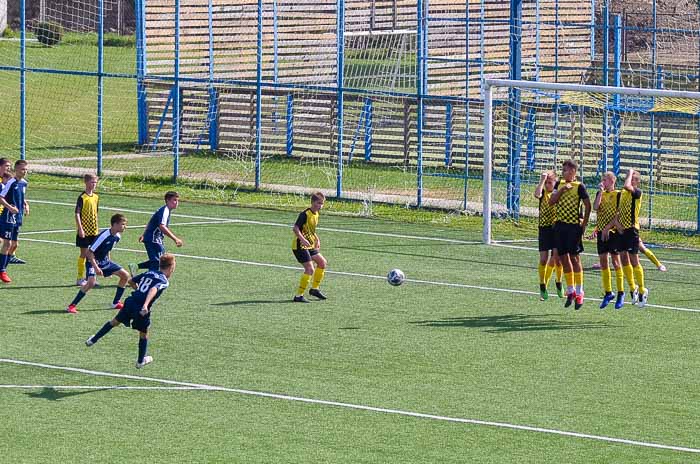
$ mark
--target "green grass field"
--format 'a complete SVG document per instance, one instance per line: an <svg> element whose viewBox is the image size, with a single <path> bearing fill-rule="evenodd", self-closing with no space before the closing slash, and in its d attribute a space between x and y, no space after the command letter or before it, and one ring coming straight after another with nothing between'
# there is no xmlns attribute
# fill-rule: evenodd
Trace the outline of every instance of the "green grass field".
<svg viewBox="0 0 700 464"><path fill-rule="evenodd" d="M142 370L135 370L136 333L120 326L90 349L83 342L110 318L115 279L107 279L81 302L77 316L63 312L76 292L72 209L77 192L30 187L31 214L23 226L18 255L29 263L8 269L14 283L3 286L0 355L0 455L3 462L350 462L385 463L484 462L577 463L700 462L699 416L697 323L700 307L695 291L700 272L700 250L655 249L670 271L662 274L644 260L651 302L643 311L629 304L622 311L598 310L599 273L586 271L587 302L581 311L565 310L557 297L541 303L537 298L536 253L533 241L492 247L479 244L480 231L427 223L410 224L323 213L319 232L330 269L322 286L330 299L305 305L290 303L301 270L289 251L296 212L194 203L185 196L170 225L186 244L177 251L178 265L169 289L155 306L149 351L156 361ZM137 239L159 200L102 193L101 224L106 225L112 212L123 211L131 222L112 258L122 265L146 257ZM404 269L409 280L401 287L390 287L383 278L390 268ZM584 263L589 267L596 259L586 253Z"/></svg>

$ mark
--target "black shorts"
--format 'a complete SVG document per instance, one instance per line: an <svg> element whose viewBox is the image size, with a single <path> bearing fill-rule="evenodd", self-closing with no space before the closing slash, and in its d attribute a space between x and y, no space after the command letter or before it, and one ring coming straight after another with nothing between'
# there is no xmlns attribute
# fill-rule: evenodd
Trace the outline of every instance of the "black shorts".
<svg viewBox="0 0 700 464"><path fill-rule="evenodd" d="M618 254L619 240L619 234L615 233L610 233L607 241L602 241L602 232L598 230L597 235L597 251L599 255L606 253L614 254Z"/></svg>
<svg viewBox="0 0 700 464"><path fill-rule="evenodd" d="M141 308L137 308L126 305L115 317L115 319L126 326L138 331L145 332L151 324L150 317L150 311L145 317L140 315Z"/></svg>
<svg viewBox="0 0 700 464"><path fill-rule="evenodd" d="M86 235L86 236L82 238L77 235L76 233L76 247L83 248L87 248L91 246L93 244L97 237L96 235Z"/></svg>
<svg viewBox="0 0 700 464"><path fill-rule="evenodd" d="M633 254L638 254L639 250L639 231L635 228L630 228L624 230L618 242L617 251L624 251Z"/></svg>
<svg viewBox="0 0 700 464"><path fill-rule="evenodd" d="M563 255L567 254L574 255L580 254L583 250L582 239L582 229L580 225L560 222L557 222L554 227L555 238L556 242L556 247L559 255Z"/></svg>
<svg viewBox="0 0 700 464"><path fill-rule="evenodd" d="M312 260L312 256L317 255L320 251L317 249L292 249L293 253L299 263L303 264Z"/></svg>
<svg viewBox="0 0 700 464"><path fill-rule="evenodd" d="M546 251L551 250L556 248L556 243L554 230L554 226L546 226L544 227L539 227L538 237L539 247L539 251Z"/></svg>

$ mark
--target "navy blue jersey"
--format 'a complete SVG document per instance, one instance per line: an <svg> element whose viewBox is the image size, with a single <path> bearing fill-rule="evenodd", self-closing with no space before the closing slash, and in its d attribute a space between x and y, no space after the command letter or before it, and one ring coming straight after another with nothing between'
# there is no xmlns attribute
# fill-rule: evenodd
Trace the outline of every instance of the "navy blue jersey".
<svg viewBox="0 0 700 464"><path fill-rule="evenodd" d="M144 242L148 242L162 244L164 236L159 226L162 225L168 226L170 221L170 210L166 204L156 211L150 219L143 235L144 239Z"/></svg>
<svg viewBox="0 0 700 464"><path fill-rule="evenodd" d="M110 229L103 229L89 248L94 254L96 261L100 262L108 259L109 254L117 242L119 242L121 237L119 233L111 234Z"/></svg>
<svg viewBox="0 0 700 464"><path fill-rule="evenodd" d="M169 282L166 276L161 271L148 271L148 272L132 277L132 279L137 285L137 289L133 291L131 295L125 300L125 307L142 308L148 292L154 287L158 289L157 293L149 305L149 310L165 289L169 287Z"/></svg>
<svg viewBox="0 0 700 464"><path fill-rule="evenodd" d="M18 213L14 214L10 212L7 208L4 208L0 217L0 223L9 224L20 226L22 225L24 210L24 204L27 185L27 181L24 179L18 181L16 178L12 178L4 186L0 194L9 204L18 208Z"/></svg>

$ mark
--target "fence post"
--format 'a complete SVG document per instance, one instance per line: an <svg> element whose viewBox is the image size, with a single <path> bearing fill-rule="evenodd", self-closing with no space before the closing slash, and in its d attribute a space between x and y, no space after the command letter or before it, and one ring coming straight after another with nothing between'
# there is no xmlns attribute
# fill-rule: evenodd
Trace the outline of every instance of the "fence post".
<svg viewBox="0 0 700 464"><path fill-rule="evenodd" d="M336 197L342 198L343 166L343 137L344 115L344 43L345 17L344 11L345 5L345 0L337 0L336 36L337 44L337 55L336 59L337 71L337 80L336 84L337 88L337 160Z"/></svg>
<svg viewBox="0 0 700 464"><path fill-rule="evenodd" d="M172 136L173 150L173 182L177 182L179 175L180 140L181 118L181 105L182 97L180 83L180 0L175 0L175 26L174 49L174 77L173 100Z"/></svg>
<svg viewBox="0 0 700 464"><path fill-rule="evenodd" d="M371 99L367 98L365 102L365 120L364 141L365 161L371 161L373 138L372 120L373 118L373 103Z"/></svg>
<svg viewBox="0 0 700 464"><path fill-rule="evenodd" d="M20 38L20 159L26 159L26 16L25 12L26 8L26 0L20 0L20 21L21 25Z"/></svg>
<svg viewBox="0 0 700 464"><path fill-rule="evenodd" d="M262 107L262 65L263 45L262 41L263 21L263 5L262 0L258 0L257 5L257 42L256 65L256 95L255 118L255 189L259 189L261 185L261 145Z"/></svg>
<svg viewBox="0 0 700 464"><path fill-rule="evenodd" d="M146 48L145 13L145 0L135 0L136 32L136 59L137 89L137 106L138 128L138 145L143 146L149 144L148 135L148 106L145 82L147 57Z"/></svg>
<svg viewBox="0 0 700 464"><path fill-rule="evenodd" d="M287 96L286 115L286 153L287 157L291 157L293 152L294 137L293 120L293 94L289 93Z"/></svg>
<svg viewBox="0 0 700 464"><path fill-rule="evenodd" d="M98 69L97 82L98 86L97 99L97 166L96 170L98 176L102 176L103 152L103 121L104 73L104 0L98 0Z"/></svg>
<svg viewBox="0 0 700 464"><path fill-rule="evenodd" d="M508 124L508 166L507 207L509 212L515 219L519 219L520 191L520 115L521 108L520 99L520 89L513 87L509 87ZM510 41L509 45L510 53L510 80L521 80L521 50L522 28L522 0L510 0Z"/></svg>
<svg viewBox="0 0 700 464"><path fill-rule="evenodd" d="M451 103L447 103L445 107L445 159L444 161L446 166L450 166L452 162L453 136L453 107Z"/></svg>
<svg viewBox="0 0 700 464"><path fill-rule="evenodd" d="M621 131L620 101L620 94L613 94L613 114L612 118L613 138L613 166L614 172L617 176L620 170L621 158L620 133ZM621 16L616 14L613 18L614 46L614 55L613 86L618 87L622 86L621 69L621 52L622 48L621 39ZM608 170L607 157L604 161L602 173Z"/></svg>

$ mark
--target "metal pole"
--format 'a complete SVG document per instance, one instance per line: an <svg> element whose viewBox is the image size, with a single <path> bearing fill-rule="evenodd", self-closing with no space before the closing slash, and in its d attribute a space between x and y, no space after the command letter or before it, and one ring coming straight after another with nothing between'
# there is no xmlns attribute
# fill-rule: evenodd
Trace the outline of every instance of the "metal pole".
<svg viewBox="0 0 700 464"><path fill-rule="evenodd" d="M263 4L262 0L258 0L257 5L257 43L256 66L256 123L255 148L255 188L259 189L261 185L261 146L262 106L262 67L263 45L262 36L263 38Z"/></svg>
<svg viewBox="0 0 700 464"><path fill-rule="evenodd" d="M470 143L469 132L469 114L470 110L469 99L469 79L470 75L469 60L469 56L470 48L469 44L470 24L469 6L467 1L467 5L465 9L466 13L465 30L466 28L465 53L465 95L466 99L465 106L465 156L463 174L463 200L462 209L467 210L468 192L468 176L469 154Z"/></svg>
<svg viewBox="0 0 700 464"><path fill-rule="evenodd" d="M136 32L136 41L137 45L136 49L137 99L138 139L138 144L141 146L148 144L148 106L145 82L147 57L146 48L145 9L145 0L135 0Z"/></svg>
<svg viewBox="0 0 700 464"><path fill-rule="evenodd" d="M509 212L516 220L519 216L520 172L520 96L521 90L515 86L509 89L508 122L507 132L508 136L508 165L507 188L507 206ZM510 80L521 80L521 73L522 7L522 0L510 0L510 76Z"/></svg>
<svg viewBox="0 0 700 464"><path fill-rule="evenodd" d="M103 169L103 107L104 85L104 8L104 0L98 0L98 72L97 81L98 85L97 116L97 175L101 177Z"/></svg>
<svg viewBox="0 0 700 464"><path fill-rule="evenodd" d="M174 75L173 98L173 113L172 122L173 144L173 182L177 182L179 175L180 135L180 107L181 103L180 80L180 0L175 0L175 26L174 49Z"/></svg>
<svg viewBox="0 0 700 464"><path fill-rule="evenodd" d="M603 36L602 79L602 86L608 86L608 72L609 50L609 9L608 0L603 0L602 12L603 22L602 34ZM607 109L604 109L602 127L603 134L601 160L599 166L599 172L605 172L608 170L608 144L610 124L609 123L609 117Z"/></svg>
<svg viewBox="0 0 700 464"><path fill-rule="evenodd" d="M425 58L425 54L426 50L425 45L426 40L425 31L426 24L424 0L417 0L417 38L418 42L417 47L417 68L416 93L417 113L417 189L416 204L419 208L422 204L423 188L423 134L424 102L423 98L425 93Z"/></svg>
<svg viewBox="0 0 700 464"><path fill-rule="evenodd" d="M213 15L213 0L208 0L208 22L209 62L208 68L209 82L208 86L209 100L209 112L208 116L209 128L209 145L211 150L218 150L219 134L219 112L218 103L219 94L213 83L214 77L214 65L215 61L214 48Z"/></svg>
<svg viewBox="0 0 700 464"><path fill-rule="evenodd" d="M483 166L483 240L484 244L491 244L491 198L492 188L491 184L492 170L492 160L493 156L492 151L492 92L492 88L487 82L484 88L484 138L483 143L484 147Z"/></svg>
<svg viewBox="0 0 700 464"><path fill-rule="evenodd" d="M26 159L26 16L25 12L26 8L26 0L20 0L20 21L21 25L20 38L20 159Z"/></svg>
<svg viewBox="0 0 700 464"><path fill-rule="evenodd" d="M337 51L336 63L337 63L337 127L337 163L336 198L342 198L343 164L343 136L344 114L344 44L345 16L344 12L345 4L345 0L337 0L337 20L336 29Z"/></svg>

